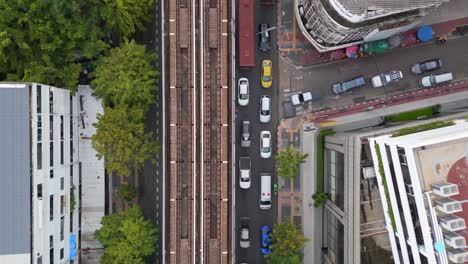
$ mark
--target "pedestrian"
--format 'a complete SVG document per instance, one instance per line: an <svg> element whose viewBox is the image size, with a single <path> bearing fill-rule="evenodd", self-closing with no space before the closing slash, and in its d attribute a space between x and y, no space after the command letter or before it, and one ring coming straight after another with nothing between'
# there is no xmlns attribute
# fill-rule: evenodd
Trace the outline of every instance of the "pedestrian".
<svg viewBox="0 0 468 264"><path fill-rule="evenodd" d="M309 202L309 203L308 207L311 208L312 206L312 202Z"/></svg>

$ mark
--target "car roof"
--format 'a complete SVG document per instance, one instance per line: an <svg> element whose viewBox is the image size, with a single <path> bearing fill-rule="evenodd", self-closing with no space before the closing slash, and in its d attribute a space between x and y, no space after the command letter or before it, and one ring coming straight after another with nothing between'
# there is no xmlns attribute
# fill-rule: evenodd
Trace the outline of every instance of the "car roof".
<svg viewBox="0 0 468 264"><path fill-rule="evenodd" d="M270 98L266 96L262 96L261 99L261 109L264 110L268 110L270 105Z"/></svg>

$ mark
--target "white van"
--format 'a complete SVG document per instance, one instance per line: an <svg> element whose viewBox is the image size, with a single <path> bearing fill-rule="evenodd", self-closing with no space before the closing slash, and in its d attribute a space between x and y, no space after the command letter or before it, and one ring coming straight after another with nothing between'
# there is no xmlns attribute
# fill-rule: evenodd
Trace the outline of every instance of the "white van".
<svg viewBox="0 0 468 264"><path fill-rule="evenodd" d="M420 81L420 85L424 87L429 87L437 85L441 83L448 82L453 80L453 76L452 73L448 72L446 73L444 73L436 75L432 75L423 77Z"/></svg>
<svg viewBox="0 0 468 264"><path fill-rule="evenodd" d="M260 205L260 209L270 209L271 207L271 176L268 174L263 173L262 175L261 173L261 188Z"/></svg>

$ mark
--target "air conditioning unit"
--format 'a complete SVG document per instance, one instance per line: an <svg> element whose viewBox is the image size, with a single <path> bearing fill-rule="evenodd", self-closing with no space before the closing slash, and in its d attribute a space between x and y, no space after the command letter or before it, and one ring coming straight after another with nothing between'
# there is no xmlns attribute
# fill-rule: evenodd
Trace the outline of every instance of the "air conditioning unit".
<svg viewBox="0 0 468 264"><path fill-rule="evenodd" d="M441 196L445 197L449 197L454 195L458 195L459 194L458 185L456 184L445 182L440 182L432 184L432 189L435 194Z"/></svg>
<svg viewBox="0 0 468 264"><path fill-rule="evenodd" d="M464 237L460 235L453 232L448 232L444 234L444 239L447 245L454 248L465 248L466 246L466 242Z"/></svg>
<svg viewBox="0 0 468 264"><path fill-rule="evenodd" d="M447 253L449 260L455 263L463 263L468 261L468 252L462 249L461 249L449 248L451 249L447 249Z"/></svg>
<svg viewBox="0 0 468 264"><path fill-rule="evenodd" d="M362 167L363 177L364 179L368 179L375 178L376 176L375 170L374 167L364 167L363 169Z"/></svg>
<svg viewBox="0 0 468 264"><path fill-rule="evenodd" d="M436 204L436 208L441 212L448 214L454 213L462 211L462 207L461 202L450 198L442 198L435 201Z"/></svg>
<svg viewBox="0 0 468 264"><path fill-rule="evenodd" d="M462 230L466 228L465 221L463 218L450 214L448 215L443 215L439 216L438 221L439 219L439 224L445 229L449 231L455 231Z"/></svg>

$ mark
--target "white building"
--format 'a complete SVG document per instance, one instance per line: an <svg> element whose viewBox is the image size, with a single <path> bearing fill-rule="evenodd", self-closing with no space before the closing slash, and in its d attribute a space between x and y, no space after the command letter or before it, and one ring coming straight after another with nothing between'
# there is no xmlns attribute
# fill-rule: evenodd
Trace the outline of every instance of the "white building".
<svg viewBox="0 0 468 264"><path fill-rule="evenodd" d="M385 39L391 36L408 30L418 25L417 19L423 16L444 2L448 2L449 0L347 0L298 0L294 8L299 27L304 35L314 46L318 51L323 52L342 48L366 42Z"/></svg>
<svg viewBox="0 0 468 264"><path fill-rule="evenodd" d="M81 165L78 158L78 101L69 90L61 89L33 83L0 83L0 214L0 264L12 263L19 264L34 263L79 263L80 237L80 227Z"/></svg>
<svg viewBox="0 0 468 264"><path fill-rule="evenodd" d="M465 225L468 215L468 161L468 121L459 118L453 125L431 130L399 136L392 132L369 138L370 147L384 212L395 263L463 263L468 262L468 253L465 249L468 236Z"/></svg>

